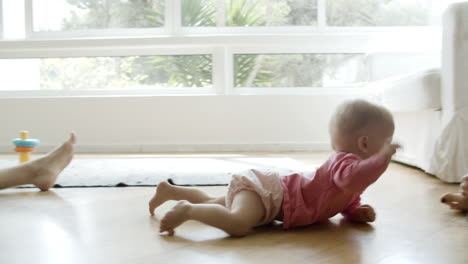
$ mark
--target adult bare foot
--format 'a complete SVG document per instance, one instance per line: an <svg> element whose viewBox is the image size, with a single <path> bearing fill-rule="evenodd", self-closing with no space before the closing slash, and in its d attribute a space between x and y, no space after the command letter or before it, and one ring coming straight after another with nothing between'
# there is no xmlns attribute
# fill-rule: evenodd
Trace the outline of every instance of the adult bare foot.
<svg viewBox="0 0 468 264"><path fill-rule="evenodd" d="M70 133L70 138L61 145L54 150L49 153L45 156L31 162L30 164L36 173L33 174L32 183L37 187L43 191L47 190L53 186L58 176L63 170L71 161L73 157L74 153L74 145L76 142L76 136L74 132Z"/></svg>
<svg viewBox="0 0 468 264"><path fill-rule="evenodd" d="M169 211L168 211L161 221L160 227L160 231L161 233L167 231L169 235L173 235L174 233L174 229L180 225L184 222L188 220L188 216L191 205L192 204L187 201L180 201Z"/></svg>
<svg viewBox="0 0 468 264"><path fill-rule="evenodd" d="M149 202L149 211L151 215L155 215L154 214L155 209L165 202L171 199L170 195L171 193L172 185L167 182L168 181L163 181L158 184L156 191L154 195Z"/></svg>
<svg viewBox="0 0 468 264"><path fill-rule="evenodd" d="M468 211L468 175L465 175L460 185L461 191L460 193L450 193L444 194L441 198L441 202L449 205L451 209L463 211Z"/></svg>

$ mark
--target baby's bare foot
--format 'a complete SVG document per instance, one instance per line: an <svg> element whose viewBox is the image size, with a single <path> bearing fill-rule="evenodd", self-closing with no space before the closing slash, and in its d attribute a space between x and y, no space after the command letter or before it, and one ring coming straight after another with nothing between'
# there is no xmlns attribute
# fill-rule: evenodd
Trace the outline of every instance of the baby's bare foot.
<svg viewBox="0 0 468 264"><path fill-rule="evenodd" d="M191 205L192 204L187 201L179 201L170 211L166 213L166 214L161 221L160 228L160 232L164 232L166 231L170 234L168 235L173 235L174 233L174 229L180 225L184 222L188 220L189 210L190 212Z"/></svg>
<svg viewBox="0 0 468 264"><path fill-rule="evenodd" d="M58 176L63 170L71 161L73 157L74 153L74 145L76 142L76 136L73 132L70 134L70 138L61 145L54 150L43 157L33 161L31 163L36 172L32 181L34 185L43 191L47 190L53 186Z"/></svg>
<svg viewBox="0 0 468 264"><path fill-rule="evenodd" d="M149 211L151 215L155 215L154 214L155 209L165 202L169 200L170 200L170 195L172 187L168 182L164 181L158 184L156 191L154 195L149 202Z"/></svg>

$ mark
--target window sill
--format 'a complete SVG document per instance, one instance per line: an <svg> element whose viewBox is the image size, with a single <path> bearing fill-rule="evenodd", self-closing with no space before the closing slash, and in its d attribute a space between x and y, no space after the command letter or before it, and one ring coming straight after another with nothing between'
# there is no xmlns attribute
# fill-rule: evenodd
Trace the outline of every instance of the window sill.
<svg viewBox="0 0 468 264"><path fill-rule="evenodd" d="M223 92L218 92L209 88L183 88L165 89L143 90L93 90L71 91L30 91L26 90L20 91L0 91L0 99L8 99L23 98L27 99L54 98L93 98L97 97L102 98L127 97L159 97L184 96L188 97L207 96L274 96L276 95L281 96L288 95L293 96L336 95L350 95L361 94L367 91L365 86L357 85L353 86L333 87L286 88L271 87L259 88L235 88L229 91Z"/></svg>
<svg viewBox="0 0 468 264"><path fill-rule="evenodd" d="M214 49L222 47L234 51L252 53L257 51L284 53L292 52L319 53L363 53L375 51L405 51L412 52L435 51L440 50L440 30L421 28L422 29L386 30L353 30L319 31L289 34L257 33L247 33L239 34L235 33L218 35L210 34L171 36L103 37L105 38L50 39L0 40L0 58L31 58L85 56L113 56L187 54L198 54L211 53Z"/></svg>

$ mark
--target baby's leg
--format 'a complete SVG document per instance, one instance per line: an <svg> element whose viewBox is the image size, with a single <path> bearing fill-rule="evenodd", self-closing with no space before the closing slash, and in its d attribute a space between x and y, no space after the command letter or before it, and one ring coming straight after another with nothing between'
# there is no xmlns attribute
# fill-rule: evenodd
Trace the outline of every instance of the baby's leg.
<svg viewBox="0 0 468 264"><path fill-rule="evenodd" d="M261 199L257 194L251 191L241 191L235 195L231 210L219 204L193 204L187 201L181 201L165 215L161 221L160 232L168 231L170 235L174 235L174 229L187 220L195 220L223 230L232 236L245 236L251 231L253 227L259 223L265 214L265 209Z"/></svg>
<svg viewBox="0 0 468 264"><path fill-rule="evenodd" d="M76 137L74 133L70 133L70 138L61 145L51 152L38 159L9 168L0 170L0 189L2 189L25 184L33 184L40 189L44 191L53 186L58 176L67 165L69 164L73 157L74 151L74 145L76 142Z"/></svg>
<svg viewBox="0 0 468 264"><path fill-rule="evenodd" d="M181 200L185 200L191 203L197 204L202 203L214 203L219 204L223 206L225 205L224 197L212 197L206 193L201 190L196 188L175 186L165 181L158 184L156 192L152 198L149 202L149 208L150 214L154 215L154 210L162 204L167 201L171 200L175 200L179 201Z"/></svg>

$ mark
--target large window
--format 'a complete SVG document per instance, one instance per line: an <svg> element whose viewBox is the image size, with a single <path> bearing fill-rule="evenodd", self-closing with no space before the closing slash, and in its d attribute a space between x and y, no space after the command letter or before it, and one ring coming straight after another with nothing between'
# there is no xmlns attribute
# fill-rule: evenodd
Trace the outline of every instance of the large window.
<svg viewBox="0 0 468 264"><path fill-rule="evenodd" d="M430 41L438 38L441 13L444 7L453 1L431 0L144 0L102 0L96 1L74 0L26 0L20 1L4 0L0 2L2 22L0 48L0 68L6 77L0 81L0 95L12 90L16 94L27 95L29 90L37 94L86 94L101 90L106 94L133 93L196 93L225 94L261 91L277 92L314 91L324 88L353 88L365 84L369 75L365 54L374 51L410 50L419 48L434 49L438 47Z"/></svg>

